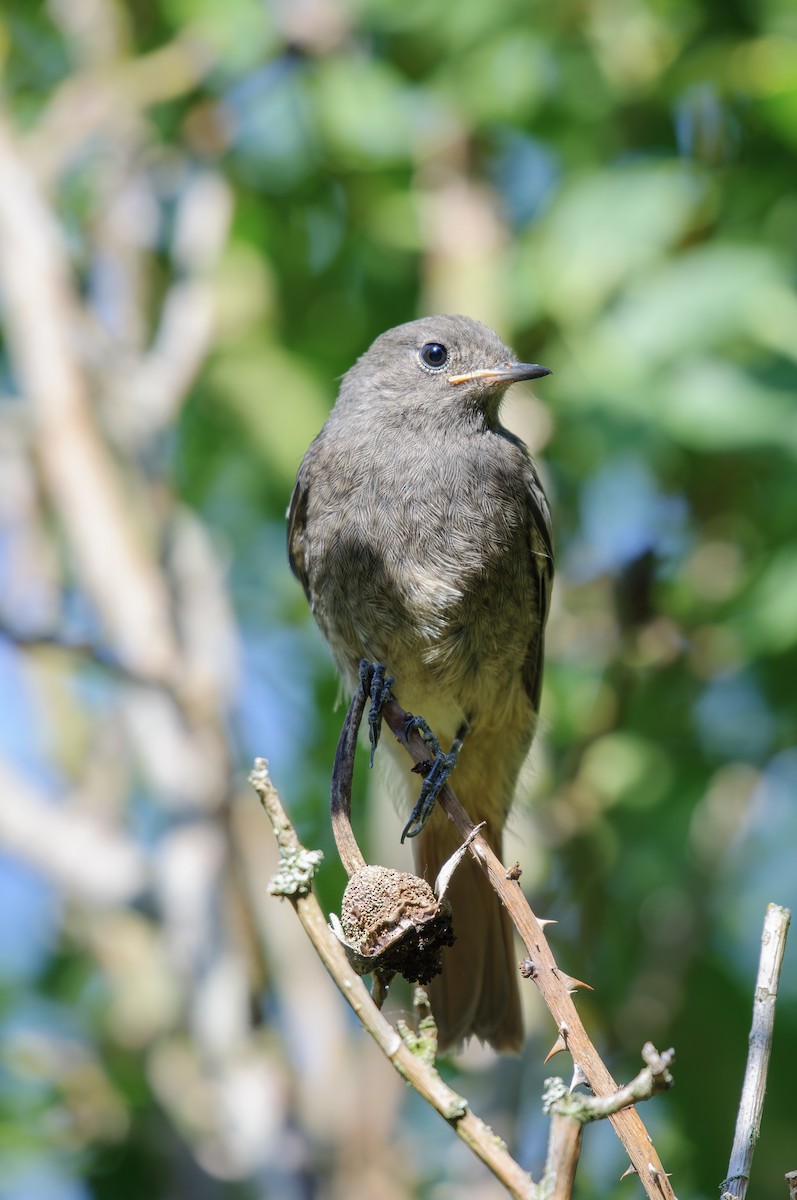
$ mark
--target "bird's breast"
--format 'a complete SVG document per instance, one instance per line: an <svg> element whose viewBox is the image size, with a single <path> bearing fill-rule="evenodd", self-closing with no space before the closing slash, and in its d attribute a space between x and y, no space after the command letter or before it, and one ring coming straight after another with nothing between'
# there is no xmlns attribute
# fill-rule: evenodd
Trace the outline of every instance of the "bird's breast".
<svg viewBox="0 0 797 1200"><path fill-rule="evenodd" d="M534 630L535 610L522 459L508 455L499 460L461 440L454 446L426 442L408 456L359 451L359 472L345 472L346 486L335 487L328 475L326 493L316 497L308 518L313 525L314 554L310 569L315 614L341 668L350 680L360 657L382 661L398 679L412 680L413 690L430 684L458 697L465 712L474 697L500 690L519 670Z"/></svg>

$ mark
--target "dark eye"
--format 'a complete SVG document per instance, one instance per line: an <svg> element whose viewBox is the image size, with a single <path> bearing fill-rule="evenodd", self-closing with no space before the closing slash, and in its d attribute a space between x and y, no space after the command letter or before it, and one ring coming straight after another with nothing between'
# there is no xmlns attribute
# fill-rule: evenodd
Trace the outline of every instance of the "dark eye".
<svg viewBox="0 0 797 1200"><path fill-rule="evenodd" d="M448 359L448 352L445 346L439 343L431 342L424 345L420 353L420 357L423 364L432 369L439 369L443 367Z"/></svg>

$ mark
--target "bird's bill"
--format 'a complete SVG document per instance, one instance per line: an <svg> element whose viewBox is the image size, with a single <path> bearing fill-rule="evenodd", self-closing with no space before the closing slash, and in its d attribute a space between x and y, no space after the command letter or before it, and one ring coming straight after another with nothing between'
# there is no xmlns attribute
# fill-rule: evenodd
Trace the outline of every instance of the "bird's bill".
<svg viewBox="0 0 797 1200"><path fill-rule="evenodd" d="M489 385L508 385L515 382L543 377L552 373L551 369L537 364L515 363L508 363L494 368L483 369L463 374L448 377L448 382L453 385L462 384L468 382L479 381Z"/></svg>

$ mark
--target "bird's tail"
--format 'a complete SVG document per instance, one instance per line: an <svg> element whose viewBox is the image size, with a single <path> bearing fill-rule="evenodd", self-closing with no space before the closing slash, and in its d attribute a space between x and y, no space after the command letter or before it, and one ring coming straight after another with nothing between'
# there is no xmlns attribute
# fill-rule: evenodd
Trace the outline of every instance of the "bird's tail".
<svg viewBox="0 0 797 1200"><path fill-rule="evenodd" d="M499 1051L519 1051L524 1039L518 975L518 961L513 942L513 929L507 913L480 867L469 854L455 871L448 895L452 905L456 943L443 954L443 973L428 985L431 1006L438 1026L440 1050L455 1048L472 1034ZM415 843L417 873L433 884L442 865L459 844L454 828L441 814L436 812ZM500 860L501 854L501 832L488 825L481 831Z"/></svg>

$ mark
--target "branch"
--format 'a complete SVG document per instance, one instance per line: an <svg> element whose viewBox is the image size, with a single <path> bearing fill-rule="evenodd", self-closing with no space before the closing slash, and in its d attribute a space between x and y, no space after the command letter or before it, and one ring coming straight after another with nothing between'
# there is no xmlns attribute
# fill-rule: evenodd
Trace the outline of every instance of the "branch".
<svg viewBox="0 0 797 1200"><path fill-rule="evenodd" d="M146 543L117 468L94 423L86 380L75 348L74 333L79 307L63 242L54 217L21 156L4 114L0 112L0 281L3 294L8 349L21 390L29 399L36 424L37 444L43 479L72 551L81 580L101 616L115 652L137 672L171 682L179 678L179 655L171 619L170 599L152 549Z"/></svg>
<svg viewBox="0 0 797 1200"><path fill-rule="evenodd" d="M640 1174L649 1196L673 1197L672 1189L639 1117L630 1105L670 1086L673 1050L660 1055L649 1042L642 1050L647 1067L628 1085L618 1089L585 1033L570 998L572 990L588 986L558 970L539 923L518 888L513 888L508 899L495 887L521 931L525 924L533 931L526 944L537 955L518 965L525 978L534 978L555 1017L562 1011L570 1023L560 1020L558 1040L548 1057L562 1049L581 1047L570 1091L579 1083L593 1082L586 1072L611 1084L591 1097L570 1095L562 1080L548 1080L543 1109L552 1115L544 1177L538 1185L511 1157L489 1128L469 1111L467 1101L446 1087L434 1067L437 1045L434 1019L420 1019L417 1035L398 1022L398 1035L380 1013L385 988L396 970L411 980L431 977L420 964L420 945L408 949L406 967L385 959L380 968L369 941L367 961L341 935L341 923L333 914L331 930L312 892L312 880L322 855L302 847L269 778L266 761L258 758L249 777L275 829L282 864L268 891L290 899L328 972L361 1021L399 1072L444 1118L514 1196L569 1200L579 1156L582 1124L606 1117L612 1120L634 1163L640 1147L636 1126L643 1130L644 1169ZM383 887L393 888L395 872L366 865L351 828L351 793L356 739L371 685L363 675L349 706L337 747L331 787L332 826L338 849L350 879L342 904L358 879L360 902L364 875L373 890L372 875L386 874L392 879L375 885L378 892L374 908L380 935L386 934ZM434 908L442 908L446 882L463 855L472 851L496 887L496 878L507 886L518 883L519 866L505 872L480 835L481 825L474 827L448 787L441 803L464 840L438 878ZM388 694L381 715L418 763L427 760L427 746L412 728L409 716ZM391 898L391 920L402 937L418 927L419 913L410 914L405 902L396 916ZM413 876L400 876L408 884L423 885L434 899L428 884ZM369 972L375 982L370 995L360 977ZM631 1126L621 1124L621 1118L631 1116Z"/></svg>
<svg viewBox="0 0 797 1200"><path fill-rule="evenodd" d="M359 728L366 702L366 694L363 687L357 687L346 715L336 750L331 786L331 820L333 833L341 861L349 877L365 866L365 860L353 834L350 818L352 775L354 756Z"/></svg>
<svg viewBox="0 0 797 1200"><path fill-rule="evenodd" d="M362 980L350 965L343 947L334 935L311 888L312 876L319 860L316 852L309 852L301 845L268 774L267 762L258 758L249 778L274 828L282 862L282 869L269 889L289 899L329 974L359 1019L402 1077L433 1107L494 1174L513 1197L523 1200L537 1200L538 1190L532 1179L515 1161L489 1127L469 1109L466 1101L447 1086L433 1067L413 1053L377 1008Z"/></svg>
<svg viewBox="0 0 797 1200"><path fill-rule="evenodd" d="M583 1123L568 1116L562 1115L554 1111L551 1115L551 1120L544 1178L551 1181L551 1189L545 1200L570 1200L572 1193L581 1147Z"/></svg>
<svg viewBox="0 0 797 1200"><path fill-rule="evenodd" d="M660 1055L649 1041L643 1048L642 1055L647 1064L630 1083L618 1088L612 1095L604 1097L571 1092L560 1078L547 1079L543 1103L544 1111L570 1117L582 1124L608 1117L637 1102L649 1099L654 1095L671 1087L673 1083L669 1068L674 1059L674 1052L671 1048Z"/></svg>
<svg viewBox="0 0 797 1200"><path fill-rule="evenodd" d="M511 1156L490 1128L470 1111L467 1101L445 1085L434 1067L437 1046L435 1022L421 1019L416 1034L399 1021L397 1034L380 1013L383 989L378 970L374 975L374 993L369 993L339 938L328 925L311 888L322 857L319 851L309 851L301 844L269 777L265 759L257 759L249 778L275 830L282 866L268 887L271 894L290 899L310 939L333 980L362 1023L403 1078L435 1108L513 1196L533 1200L569 1200L579 1155L583 1123L615 1115L623 1108L671 1085L668 1068L674 1053L669 1050L660 1056L650 1044L642 1049L647 1067L629 1084L605 1097L570 1096L562 1080L548 1080L544 1109L552 1114L544 1177L537 1185ZM350 793L357 731L364 707L366 691L361 687L354 694L339 741L332 783L332 813L336 839L349 873L381 870L366 867L350 826ZM477 826L454 858L462 856L480 832ZM423 991L416 989L416 1009L426 1002ZM583 1073L577 1066L575 1080L586 1083ZM661 1194L666 1194L667 1180L662 1174ZM654 1168L655 1153L650 1146L649 1160Z"/></svg>
<svg viewBox="0 0 797 1200"><path fill-rule="evenodd" d="M120 122L127 124L148 108L182 97L197 87L215 65L211 47L188 29L180 33L174 40L135 58L117 58L112 69L101 71L94 69L71 75L55 92L33 131L28 135L27 148L38 178L48 186L66 167L87 141L107 138L113 142Z"/></svg>
<svg viewBox="0 0 797 1200"><path fill-rule="evenodd" d="M775 1007L790 915L789 909L769 903L765 917L761 941L761 951L754 999L752 1024L749 1039L749 1049L727 1177L722 1185L721 1200L745 1200L755 1144L759 1135L774 1024Z"/></svg>
<svg viewBox="0 0 797 1200"><path fill-rule="evenodd" d="M111 374L109 392L111 400L110 415L116 436L130 449L136 450L153 440L173 424L211 348L216 331L216 297L211 275L227 243L233 206L230 188L221 176L206 169L182 188L177 203L170 249L176 275L164 298L156 330L146 352L124 364L125 369ZM110 338L104 353L118 360L118 344Z"/></svg>
<svg viewBox="0 0 797 1200"><path fill-rule="evenodd" d="M470 852L488 876L494 889L507 909L530 955L520 967L525 978L532 978L557 1024L558 1036L550 1055L566 1049L571 1053L577 1071L597 1097L607 1098L616 1095L618 1087L586 1032L571 997L572 991L587 985L570 977L558 967L543 932L543 924L532 911L519 885L515 871L506 871L482 835L476 835L470 843ZM651 1200L674 1200L674 1193L645 1126L634 1107L607 1114ZM429 750L419 733L412 729L407 733L408 715L392 696L384 705L382 716L400 743L404 745L416 763L429 761ZM471 837L474 826L455 794L446 783L437 800L463 841Z"/></svg>
<svg viewBox="0 0 797 1200"><path fill-rule="evenodd" d="M4 639L20 650L54 650L66 656L102 669L122 681L140 686L168 689L163 681L138 673L116 657L113 652L89 640L72 638L68 633L56 628L32 630L17 628L0 617L0 639Z"/></svg>
<svg viewBox="0 0 797 1200"><path fill-rule="evenodd" d="M545 1173L545 1178L551 1180L553 1188L547 1200L570 1200L580 1151L583 1124L608 1117L637 1102L649 1099L658 1092L669 1089L673 1081L668 1069L674 1058L674 1052L671 1048L660 1055L649 1041L641 1050L646 1066L630 1083L618 1089L612 1096L602 1097L572 1092L576 1082L581 1082L578 1071L570 1088L559 1078L547 1079L543 1100L543 1111L551 1115L551 1127Z"/></svg>
<svg viewBox="0 0 797 1200"><path fill-rule="evenodd" d="M82 902L94 906L116 906L131 903L150 883L150 872L145 857L134 841L121 830L80 809L79 803L54 805L25 778L0 758L0 846L41 872L46 878Z"/></svg>

